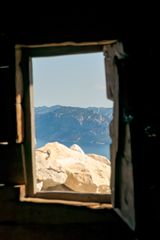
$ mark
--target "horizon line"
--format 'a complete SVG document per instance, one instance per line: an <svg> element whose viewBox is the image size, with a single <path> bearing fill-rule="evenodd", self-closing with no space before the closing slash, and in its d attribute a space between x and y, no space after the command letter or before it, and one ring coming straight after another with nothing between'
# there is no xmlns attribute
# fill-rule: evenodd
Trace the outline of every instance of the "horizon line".
<svg viewBox="0 0 160 240"><path fill-rule="evenodd" d="M56 105L48 106L44 105L38 106L34 106L34 108L38 108L43 107L49 108L57 106L58 107L65 107L80 108L113 108L113 105L112 107L110 106L106 107L108 106L86 106L88 107L80 106L76 106L66 105L54 104Z"/></svg>

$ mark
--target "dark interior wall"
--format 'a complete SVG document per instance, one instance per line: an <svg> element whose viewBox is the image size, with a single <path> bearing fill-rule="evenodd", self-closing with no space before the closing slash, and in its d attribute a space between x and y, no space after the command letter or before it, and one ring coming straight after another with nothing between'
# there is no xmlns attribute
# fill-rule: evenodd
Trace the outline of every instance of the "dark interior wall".
<svg viewBox="0 0 160 240"><path fill-rule="evenodd" d="M97 21L97 12L91 7L91 18L87 17L89 10L80 12L76 15L76 11L70 15L65 12L63 20L57 12L53 17L39 16L35 21L31 18L27 26L26 16L20 16L13 21L13 25L11 29L7 26L0 34L0 63L4 64L9 63L11 68L11 76L9 79L11 89L7 83L1 97L1 103L5 98L5 104L1 106L3 114L1 118L2 125L7 127L0 134L0 136L4 136L8 133L8 138L11 142L9 146L1 146L1 162L4 166L0 168L0 177L1 181L10 185L13 183L10 171L7 166L13 164L13 170L18 171L20 166L15 166L16 158L15 133L16 131L14 105L14 94L12 91L14 88L13 80L14 70L14 44L39 44L43 43L73 41L77 42L86 41L95 41L109 39L117 39L123 42L125 50L128 55L127 62L122 63L124 66L124 77L121 83L121 87L123 94L121 97L122 105L125 111L133 116L133 120L131 123L133 163L135 195L135 205L137 226L136 233L139 239L144 239L151 233L152 239L156 239L155 234L158 228L160 220L159 207L159 173L158 162L160 138L160 131L159 124L160 120L159 111L159 103L158 98L159 94L158 81L158 67L155 58L157 50L157 46L154 41L155 37L153 26L146 21L145 23L134 24L130 22L129 26L123 19L117 18L120 21L108 21L109 16L106 16L104 9L101 16ZM0 236L5 236L5 233L11 231L12 236L8 234L6 239L13 239L17 238L18 234L24 234L29 231L27 240L31 236L39 236L38 228L44 237L47 231L48 238L55 236L59 239L63 239L67 226L62 226L58 225L53 233L49 226L36 226L36 231L32 230L33 226L25 225L20 226L20 223L14 225L2 221ZM88 228L95 233L94 237L105 231L109 223L94 226L94 231L91 223L84 227L80 224L76 224L76 227L70 225L67 237L74 240L76 235L80 239L84 233L88 234ZM118 228L123 239L125 233L119 229L118 224L113 223L111 229ZM114 229L110 234L110 240L115 237ZM15 25L21 20L24 26ZM72 227L77 232L73 235ZM3 122L10 120L7 125ZM17 234L15 228L20 230ZM10 207L12 212L12 200ZM130 233L128 239L132 239ZM106 238L101 235L102 240ZM62 233L59 232L62 227Z"/></svg>
<svg viewBox="0 0 160 240"><path fill-rule="evenodd" d="M3 80L3 85L1 84L0 104L0 108L2 112L1 116L0 123L3 128L1 128L0 139L1 142L10 141L12 141L16 136L15 137L16 131L12 129L15 127L15 119L14 104L15 94L14 73L15 69L14 66L14 44L6 38L6 36L1 37L0 35L0 78L2 82Z"/></svg>

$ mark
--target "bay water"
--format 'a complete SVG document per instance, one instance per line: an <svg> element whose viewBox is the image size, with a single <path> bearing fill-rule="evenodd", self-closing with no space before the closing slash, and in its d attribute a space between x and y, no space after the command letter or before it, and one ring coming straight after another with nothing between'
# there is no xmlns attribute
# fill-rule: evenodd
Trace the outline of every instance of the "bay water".
<svg viewBox="0 0 160 240"><path fill-rule="evenodd" d="M110 161L110 144L88 144L90 145L82 144L78 144L82 149L85 153L93 153L99 155L100 155L107 157ZM48 143L43 140L39 139L37 139L36 149L37 148L39 148L45 145L46 144ZM68 142L64 142L61 144L63 144L68 147L69 147L75 143Z"/></svg>

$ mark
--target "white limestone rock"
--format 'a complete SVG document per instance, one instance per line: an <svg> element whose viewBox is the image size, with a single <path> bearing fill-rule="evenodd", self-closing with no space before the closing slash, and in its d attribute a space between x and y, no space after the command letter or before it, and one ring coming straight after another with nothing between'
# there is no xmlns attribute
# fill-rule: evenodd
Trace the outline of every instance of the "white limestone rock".
<svg viewBox="0 0 160 240"><path fill-rule="evenodd" d="M54 190L59 189L68 189L76 192L89 193L110 193L110 181L111 169L110 162L106 157L93 154L86 155L77 144L73 145L73 149L65 146L57 142L52 143L48 143L43 147L36 150L36 168L37 188L43 181L42 190L46 190L50 189ZM60 187L61 184L64 187Z"/></svg>
<svg viewBox="0 0 160 240"><path fill-rule="evenodd" d="M76 144L74 144L69 148L71 149L79 152L83 154L84 154L84 152L80 146Z"/></svg>

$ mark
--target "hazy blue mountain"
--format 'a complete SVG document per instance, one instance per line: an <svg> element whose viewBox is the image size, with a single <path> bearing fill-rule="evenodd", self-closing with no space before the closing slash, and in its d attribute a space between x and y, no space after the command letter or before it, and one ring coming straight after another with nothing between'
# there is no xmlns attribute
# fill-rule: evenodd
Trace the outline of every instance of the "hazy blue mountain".
<svg viewBox="0 0 160 240"><path fill-rule="evenodd" d="M45 143L57 141L69 146L75 143L81 146L98 145L107 144L109 145L111 141L109 134L109 130L108 126L112 118L112 108L99 108L95 107L83 108L78 107L62 106L57 105L50 107L36 107L35 110L36 134L37 148L45 144Z"/></svg>

